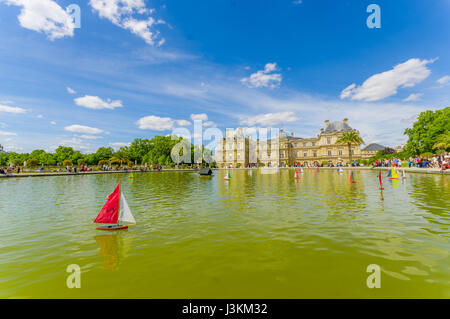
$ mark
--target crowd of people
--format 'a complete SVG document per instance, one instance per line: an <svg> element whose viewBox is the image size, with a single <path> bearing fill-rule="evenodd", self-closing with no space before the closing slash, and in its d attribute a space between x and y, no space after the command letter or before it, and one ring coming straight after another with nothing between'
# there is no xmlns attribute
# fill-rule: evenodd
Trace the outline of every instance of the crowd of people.
<svg viewBox="0 0 450 319"><path fill-rule="evenodd" d="M450 156L449 152L446 152L441 155L434 154L431 158L427 158L421 157L417 155L406 160L402 160L398 158L377 160L373 164L374 167L402 167L402 164L406 162L409 168L413 167L422 168L438 168L443 170L450 169Z"/></svg>

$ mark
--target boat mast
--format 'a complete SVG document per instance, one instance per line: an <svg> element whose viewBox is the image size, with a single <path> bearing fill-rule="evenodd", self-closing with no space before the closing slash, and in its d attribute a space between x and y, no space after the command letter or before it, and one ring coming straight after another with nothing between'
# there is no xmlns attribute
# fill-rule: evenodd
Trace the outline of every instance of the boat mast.
<svg viewBox="0 0 450 319"><path fill-rule="evenodd" d="M120 210L120 205L121 195L121 191L120 180L119 182L119 197L118 210L118 214L117 225L115 226L119 227Z"/></svg>

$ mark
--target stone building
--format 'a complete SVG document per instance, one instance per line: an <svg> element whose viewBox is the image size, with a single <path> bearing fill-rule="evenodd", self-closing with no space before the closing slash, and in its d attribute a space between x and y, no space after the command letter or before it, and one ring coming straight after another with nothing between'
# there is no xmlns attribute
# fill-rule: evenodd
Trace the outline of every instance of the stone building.
<svg viewBox="0 0 450 319"><path fill-rule="evenodd" d="M362 156L364 159L368 159L376 155L376 153L380 150L384 150L385 148L385 146L375 143L371 143L362 149Z"/></svg>
<svg viewBox="0 0 450 319"><path fill-rule="evenodd" d="M287 134L282 130L277 138L265 140L255 139L250 135L245 137L242 129L232 130L228 130L224 139L218 142L216 153L216 161L220 167L276 166L283 167L288 166L321 164L325 162L336 164L340 162L345 164L349 162L349 157L348 146L336 144L337 139L346 132L359 132L348 125L348 118L341 121L331 122L327 120L324 126L316 137L306 138L296 137L292 134ZM355 144L351 146L352 160L358 160L366 157L359 144Z"/></svg>

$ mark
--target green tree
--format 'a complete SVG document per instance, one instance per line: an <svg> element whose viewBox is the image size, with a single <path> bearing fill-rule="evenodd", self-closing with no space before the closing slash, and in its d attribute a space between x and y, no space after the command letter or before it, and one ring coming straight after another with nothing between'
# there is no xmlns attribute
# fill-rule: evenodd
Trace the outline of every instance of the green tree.
<svg viewBox="0 0 450 319"><path fill-rule="evenodd" d="M354 132L346 132L341 136L340 136L336 142L336 144L346 144L348 147L349 157L349 161L351 164L352 160L352 155L351 148L352 144L361 145L359 144L364 144L364 140L360 137L358 133Z"/></svg>
<svg viewBox="0 0 450 319"><path fill-rule="evenodd" d="M429 110L421 113L420 114L417 120L413 125L413 127L405 130L405 133L409 138L405 149L412 155L428 152L432 152L434 146L439 142L438 139L449 135L450 129L450 106L443 109L434 111Z"/></svg>
<svg viewBox="0 0 450 319"><path fill-rule="evenodd" d="M69 166L73 166L73 164L72 160L64 160L62 164L64 167Z"/></svg>
<svg viewBox="0 0 450 319"><path fill-rule="evenodd" d="M62 164L66 160L71 160L72 156L74 153L74 151L72 147L59 146L56 150L55 152L55 156L57 161L57 163ZM67 165L62 165L65 166Z"/></svg>
<svg viewBox="0 0 450 319"><path fill-rule="evenodd" d="M35 158L31 158L26 161L27 167L34 167L38 166L39 162L39 160Z"/></svg>
<svg viewBox="0 0 450 319"><path fill-rule="evenodd" d="M103 160L108 161L113 155L114 150L110 147L100 147L96 152L96 158L99 160Z"/></svg>

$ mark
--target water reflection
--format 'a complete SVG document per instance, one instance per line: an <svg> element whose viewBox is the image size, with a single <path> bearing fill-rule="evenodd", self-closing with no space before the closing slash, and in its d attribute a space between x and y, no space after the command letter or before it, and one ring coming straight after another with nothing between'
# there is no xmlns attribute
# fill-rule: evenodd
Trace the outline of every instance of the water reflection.
<svg viewBox="0 0 450 319"><path fill-rule="evenodd" d="M94 237L99 246L99 253L107 258L102 263L103 269L112 271L116 270L120 263L124 261L128 256L130 252L134 238L134 234L126 234L126 231L119 231L121 232L115 233L98 235Z"/></svg>

